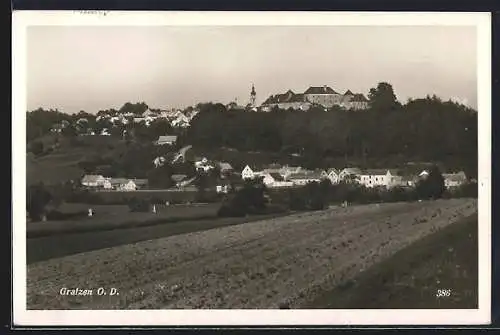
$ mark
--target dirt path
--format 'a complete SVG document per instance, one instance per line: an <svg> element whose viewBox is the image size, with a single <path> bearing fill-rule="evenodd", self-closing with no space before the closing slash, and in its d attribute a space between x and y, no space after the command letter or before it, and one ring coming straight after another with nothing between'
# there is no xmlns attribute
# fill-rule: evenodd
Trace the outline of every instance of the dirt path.
<svg viewBox="0 0 500 335"><path fill-rule="evenodd" d="M361 271L426 235L477 211L477 200L453 199L430 202L369 205L300 214L234 226L170 237L86 253L38 263L28 266L28 308L96 309L189 308L276 308L285 305L293 309L315 294L350 279ZM70 288L93 289L93 296L61 296L58 291L63 287ZM99 287L116 288L120 295L100 296L95 293Z"/></svg>

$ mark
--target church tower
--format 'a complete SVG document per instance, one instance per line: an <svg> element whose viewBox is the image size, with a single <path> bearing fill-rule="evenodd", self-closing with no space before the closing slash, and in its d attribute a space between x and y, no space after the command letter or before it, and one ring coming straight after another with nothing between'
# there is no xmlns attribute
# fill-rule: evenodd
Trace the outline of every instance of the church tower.
<svg viewBox="0 0 500 335"><path fill-rule="evenodd" d="M252 87L250 95L250 103L251 107L255 107L256 98L256 94L255 89L253 84L252 83Z"/></svg>

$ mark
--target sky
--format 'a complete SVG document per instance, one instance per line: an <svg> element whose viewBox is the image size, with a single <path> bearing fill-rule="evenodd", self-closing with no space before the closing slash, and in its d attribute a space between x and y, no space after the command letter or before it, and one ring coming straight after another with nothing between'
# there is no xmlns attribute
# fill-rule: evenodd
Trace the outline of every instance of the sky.
<svg viewBox="0 0 500 335"><path fill-rule="evenodd" d="M183 108L201 102L236 102L242 105L248 104L251 85L255 85L258 105L271 94L283 93L289 89L297 93L303 92L310 86L329 86L341 93L349 89L355 93L367 93L380 82L392 83L397 99L404 103L409 98L417 98L435 94L445 100L452 99L477 109L477 46L476 27L470 26L140 26L29 26L27 35L27 109L56 108L65 113L75 113L81 110L92 113L111 108L119 108L126 102L145 102L152 108Z"/></svg>

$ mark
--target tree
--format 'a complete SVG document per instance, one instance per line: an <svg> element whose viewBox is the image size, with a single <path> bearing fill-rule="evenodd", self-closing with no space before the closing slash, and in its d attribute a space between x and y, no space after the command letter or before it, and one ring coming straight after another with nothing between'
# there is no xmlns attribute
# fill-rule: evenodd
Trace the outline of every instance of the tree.
<svg viewBox="0 0 500 335"><path fill-rule="evenodd" d="M159 119L154 121L153 121L148 128L147 135L146 133L146 138L149 140L154 140L158 139L159 136L164 135L171 134L173 133L173 129L171 125L167 120L163 119Z"/></svg>
<svg viewBox="0 0 500 335"><path fill-rule="evenodd" d="M444 192L445 192L445 188L444 179L438 167L436 165L430 169L429 174L427 177L419 181L416 186L416 193L420 199L436 199L441 198Z"/></svg>
<svg viewBox="0 0 500 335"><path fill-rule="evenodd" d="M63 128L61 133L66 137L70 137L69 138L77 136L77 130L75 125L71 124L70 124Z"/></svg>
<svg viewBox="0 0 500 335"><path fill-rule="evenodd" d="M171 178L172 174L172 170L169 164L165 164L162 166L157 168L153 168L147 173L148 184L150 187L160 189L166 189L172 187L174 183Z"/></svg>
<svg viewBox="0 0 500 335"><path fill-rule="evenodd" d="M137 103L133 104L129 102L127 102L120 108L119 113L124 114L131 113L137 116L141 115L148 109L148 105L144 102Z"/></svg>
<svg viewBox="0 0 500 335"><path fill-rule="evenodd" d="M53 198L51 194L42 183L28 187L27 192L27 210L29 214L31 220L36 221L40 221L46 213L46 208L52 199Z"/></svg>
<svg viewBox="0 0 500 335"><path fill-rule="evenodd" d="M263 212L266 208L267 202L266 193L267 189L263 182L262 178L257 178L245 181L242 189L241 189L227 202L222 205L218 213L219 216L242 216L246 214L258 214Z"/></svg>
<svg viewBox="0 0 500 335"><path fill-rule="evenodd" d="M375 111L389 111L394 110L399 107L399 103L394 92L392 85L386 82L380 82L376 88L371 88L368 95L369 103L371 109Z"/></svg>

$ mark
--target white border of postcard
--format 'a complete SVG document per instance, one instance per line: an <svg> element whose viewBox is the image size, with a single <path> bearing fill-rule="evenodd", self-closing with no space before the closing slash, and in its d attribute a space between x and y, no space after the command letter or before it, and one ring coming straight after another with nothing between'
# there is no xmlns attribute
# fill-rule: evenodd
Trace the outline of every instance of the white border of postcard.
<svg viewBox="0 0 500 335"><path fill-rule="evenodd" d="M14 11L12 48L13 56L13 170L13 276L13 323L19 326L81 326L85 325L104 326L202 325L213 326L234 325L286 326L305 325L444 325L489 324L491 315L491 201L490 196L491 174L491 68L491 38L490 34L491 18L489 13L477 13L347 12L340 13L330 12L102 12L86 13L70 11ZM477 27L478 123L479 165L478 169L479 197L479 308L475 310L141 310L137 311L127 310L114 311L86 310L39 311L26 309L26 232L25 221L26 147L25 127L26 97L26 28L33 25L119 25L123 26L164 25L350 25L383 25L387 26L418 25L468 25Z"/></svg>

